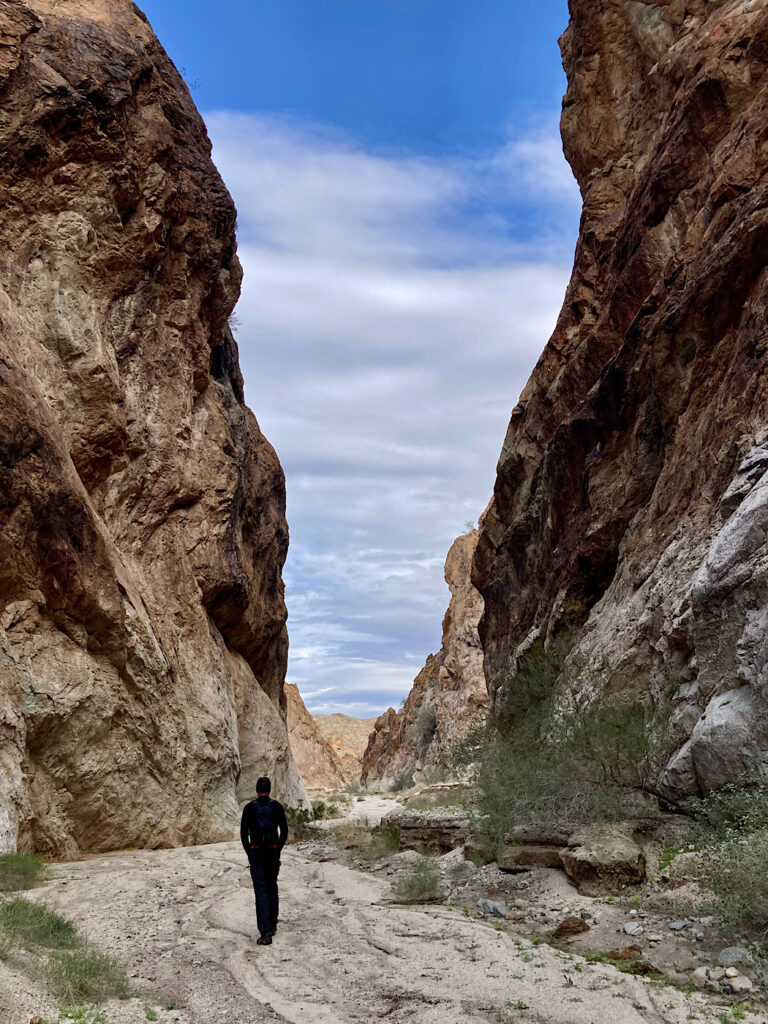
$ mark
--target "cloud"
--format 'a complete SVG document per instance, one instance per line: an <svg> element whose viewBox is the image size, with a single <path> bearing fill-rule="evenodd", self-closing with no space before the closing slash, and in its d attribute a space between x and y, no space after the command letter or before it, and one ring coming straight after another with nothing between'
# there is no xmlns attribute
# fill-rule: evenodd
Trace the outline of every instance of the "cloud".
<svg viewBox="0 0 768 1024"><path fill-rule="evenodd" d="M291 649L289 680L298 683L310 709L373 714L402 699L428 653L439 646L441 620L448 598L441 567L451 540L482 511L491 493L497 455L511 409L554 324L567 280L579 216L579 195L563 159L553 125L536 127L524 137L510 139L496 152L450 160L410 154L372 152L327 127L264 116L219 112L206 115L216 161L239 207L239 253L245 273L237 333L248 399L286 470L291 547L286 573Z"/></svg>

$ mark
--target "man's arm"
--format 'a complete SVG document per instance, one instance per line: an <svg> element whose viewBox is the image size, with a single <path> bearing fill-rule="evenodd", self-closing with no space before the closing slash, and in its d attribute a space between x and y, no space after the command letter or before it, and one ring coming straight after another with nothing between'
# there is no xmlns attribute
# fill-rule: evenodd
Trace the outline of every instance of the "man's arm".
<svg viewBox="0 0 768 1024"><path fill-rule="evenodd" d="M276 823L278 827L280 835L279 844L279 849L282 850L288 838L288 824L284 808L281 803L277 803L277 808Z"/></svg>
<svg viewBox="0 0 768 1024"><path fill-rule="evenodd" d="M247 818L248 806L247 803L243 810L240 828L240 837L243 848L247 856L249 855L250 847L250 840L248 832L248 825Z"/></svg>

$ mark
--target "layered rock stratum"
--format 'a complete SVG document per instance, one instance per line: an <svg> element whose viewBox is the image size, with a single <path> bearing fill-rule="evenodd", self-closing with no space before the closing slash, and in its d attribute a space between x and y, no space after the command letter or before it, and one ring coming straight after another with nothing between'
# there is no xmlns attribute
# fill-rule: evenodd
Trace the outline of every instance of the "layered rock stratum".
<svg viewBox="0 0 768 1024"><path fill-rule="evenodd" d="M340 761L346 782L352 782L359 779L363 756L376 721L376 717L362 719L339 713L315 714L313 718L321 734L330 744Z"/></svg>
<svg viewBox="0 0 768 1024"><path fill-rule="evenodd" d="M331 744L324 738L315 720L306 707L297 686L293 684L286 684L285 689L287 701L287 724L290 746L294 759L303 782L308 788L340 788L348 781L340 759Z"/></svg>
<svg viewBox="0 0 768 1024"><path fill-rule="evenodd" d="M452 595L442 623L442 646L438 653L429 655L400 711L391 708L377 719L363 757L361 780L365 786L387 788L401 775L419 774L430 768L438 771L451 767L456 744L485 719L489 701L484 675L483 654L478 634L478 623L483 610L483 599L470 580L470 571L478 540L477 530L457 538L448 553L445 564L445 579Z"/></svg>
<svg viewBox="0 0 768 1024"><path fill-rule="evenodd" d="M288 542L281 466L244 400L236 346L226 321L239 294L241 272L235 251L235 208L211 160L209 139L184 83L136 6L127 0L6 0L0 4L0 139L3 204L0 213L0 648L0 849L19 848L72 857L82 851L201 842L230 836L240 799L251 797L256 776L271 773L283 802L299 803L304 791L287 745L283 690L287 645L281 570Z"/></svg>
<svg viewBox="0 0 768 1024"><path fill-rule="evenodd" d="M768 761L768 412L766 306L768 295L768 144L768 6L764 0L667 0L651 4L629 0L571 0L571 21L560 43L569 83L561 117L565 152L581 188L583 211L573 273L556 328L516 406L502 448L492 502L482 521L472 577L486 604L479 628L490 692L495 697L510 683L519 654L569 629L575 638L566 671L599 673L613 690L673 697L678 749L663 780L669 794L682 798L721 785Z"/></svg>

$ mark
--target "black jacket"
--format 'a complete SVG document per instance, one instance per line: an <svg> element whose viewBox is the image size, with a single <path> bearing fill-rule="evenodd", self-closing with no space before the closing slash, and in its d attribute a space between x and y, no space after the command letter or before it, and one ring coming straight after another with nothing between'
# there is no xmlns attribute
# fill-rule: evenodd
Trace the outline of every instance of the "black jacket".
<svg viewBox="0 0 768 1024"><path fill-rule="evenodd" d="M282 849L288 839L288 826L285 811L283 805L267 796L258 796L257 801L252 801L244 807L241 820L240 837L245 852L249 859L258 854L259 850L252 848L251 833L257 833L257 823L255 811L256 804L271 803L273 820L278 830L278 854Z"/></svg>

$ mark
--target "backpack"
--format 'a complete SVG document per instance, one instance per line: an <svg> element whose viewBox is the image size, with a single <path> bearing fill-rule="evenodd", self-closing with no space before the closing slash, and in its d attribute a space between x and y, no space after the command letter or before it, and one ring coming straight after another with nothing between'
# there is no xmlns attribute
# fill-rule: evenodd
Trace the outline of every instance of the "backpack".
<svg viewBox="0 0 768 1024"><path fill-rule="evenodd" d="M255 821L249 831L252 848L273 848L279 845L278 833L274 818L273 801L263 804L257 802L253 803Z"/></svg>

